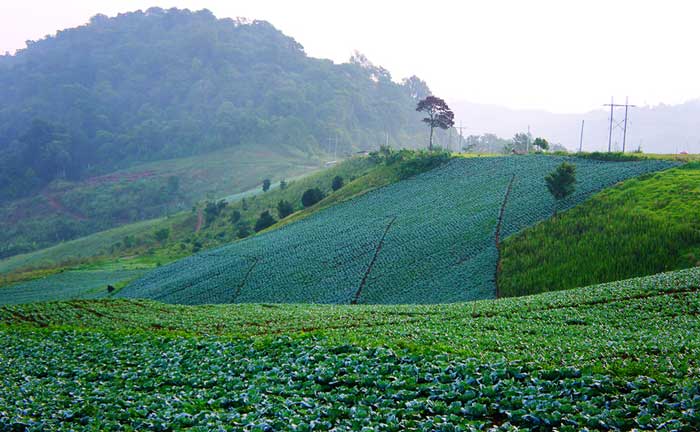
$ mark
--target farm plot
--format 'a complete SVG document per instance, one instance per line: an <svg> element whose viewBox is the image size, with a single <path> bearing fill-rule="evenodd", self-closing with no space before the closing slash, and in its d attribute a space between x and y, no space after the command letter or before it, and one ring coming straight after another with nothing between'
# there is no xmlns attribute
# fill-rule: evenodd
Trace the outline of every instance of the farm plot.
<svg viewBox="0 0 700 432"><path fill-rule="evenodd" d="M115 270L80 270L68 271L48 276L44 278L14 284L4 287L0 287L0 305L25 303L41 301L66 300L79 298L84 299L99 298L108 295L107 286L135 279L144 274L146 270L140 269L132 270L119 269Z"/></svg>
<svg viewBox="0 0 700 432"><path fill-rule="evenodd" d="M154 271L124 289L119 296L150 298L165 302L189 304L255 302L370 303L440 303L464 301L494 297L497 254L494 237L500 210L511 179L514 183L505 208L501 239L550 216L554 203L545 186L544 176L564 160L576 163L578 178L577 191L559 207L565 209L580 203L593 193L628 178L673 166L672 162L651 160L628 162L609 162L548 156L457 159L435 170L372 192L358 198L321 211L308 218L261 235L187 258Z"/></svg>

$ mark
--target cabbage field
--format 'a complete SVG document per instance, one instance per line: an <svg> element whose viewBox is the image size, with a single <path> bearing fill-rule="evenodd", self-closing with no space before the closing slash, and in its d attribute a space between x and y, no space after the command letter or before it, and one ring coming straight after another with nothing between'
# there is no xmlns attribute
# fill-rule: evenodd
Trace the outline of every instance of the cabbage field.
<svg viewBox="0 0 700 432"><path fill-rule="evenodd" d="M681 271L534 296L442 305L347 305L253 304L186 306L139 300L110 299L26 304L0 307L0 431L198 430L235 431L529 431L634 430L693 431L700 429L700 267Z"/></svg>
<svg viewBox="0 0 700 432"><path fill-rule="evenodd" d="M42 278L29 281L16 283L5 287L0 287L0 305L59 300L100 298L108 295L107 286L135 279L144 274L146 270L140 269L98 269L96 270L72 270L55 274Z"/></svg>
<svg viewBox="0 0 700 432"><path fill-rule="evenodd" d="M443 303L493 298L495 294L495 271L498 259L495 237L500 209L504 206L500 237L504 238L552 215L554 201L545 187L544 177L563 161L576 163L578 180L576 192L560 204L560 209L570 208L596 192L628 178L674 166L672 162L653 160L614 162L555 156L532 156L455 159L440 168L368 193L358 198L318 212L303 220L263 234L216 249L203 252L157 269L120 291L119 296L185 304L274 302L279 303ZM505 204L504 197L512 179L512 189Z"/></svg>

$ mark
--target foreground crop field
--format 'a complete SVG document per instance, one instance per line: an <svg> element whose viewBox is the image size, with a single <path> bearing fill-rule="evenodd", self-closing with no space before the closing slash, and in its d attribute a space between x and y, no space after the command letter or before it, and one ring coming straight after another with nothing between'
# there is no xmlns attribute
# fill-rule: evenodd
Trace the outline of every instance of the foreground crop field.
<svg viewBox="0 0 700 432"><path fill-rule="evenodd" d="M700 163L694 162L678 168L629 180L618 186L601 192L583 204L507 239L503 244L500 291L501 295L518 295L531 294L547 290L565 289L700 265Z"/></svg>
<svg viewBox="0 0 700 432"><path fill-rule="evenodd" d="M447 430L552 430L697 430L700 426L700 269L696 269L529 297L463 304L422 306L246 305L178 306L140 300L99 300L7 306L0 309L0 428L14 430L177 430L189 427L224 430Z"/></svg>
<svg viewBox="0 0 700 432"><path fill-rule="evenodd" d="M594 160L548 156L457 159L432 171L380 189L317 213L296 223L231 245L201 253L156 270L120 292L119 296L148 298L164 302L190 304L247 302L377 303L439 303L491 298L495 296L495 272L497 261L495 238L500 210L504 207L500 238L505 237L548 217L553 210L553 201L545 186L544 176L565 159L576 163L578 180L577 191L563 203L562 208L569 208L583 201L591 194L625 179L672 166L672 162L650 160L629 162L603 162Z"/></svg>

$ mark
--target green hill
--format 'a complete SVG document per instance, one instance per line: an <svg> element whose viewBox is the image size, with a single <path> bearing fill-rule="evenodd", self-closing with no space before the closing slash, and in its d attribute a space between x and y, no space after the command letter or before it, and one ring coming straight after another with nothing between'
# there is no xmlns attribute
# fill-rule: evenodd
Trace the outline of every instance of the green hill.
<svg viewBox="0 0 700 432"><path fill-rule="evenodd" d="M546 290L565 289L700 265L700 163L692 162L681 167L629 180L616 187L600 192L581 205L509 238L503 243L502 266L500 277L501 294L506 296L537 293Z"/></svg>
<svg viewBox="0 0 700 432"><path fill-rule="evenodd" d="M264 192L260 187L219 200L203 202L191 211L177 213L173 216L121 226L37 251L0 260L0 304L108 296L107 285L122 286L147 270L201 250L210 249L254 234L253 228L260 213L268 211L278 218L278 203L285 200L293 213L268 229L273 229L294 220L300 220L322 209L363 194L373 189L398 181L403 177L427 170L448 159L448 154L440 152L416 152L404 150L398 152L378 153L368 157L352 158L325 169L300 177L286 180L283 188L280 183L272 184L270 191ZM303 208L301 200L303 193L310 188L316 188L327 194L325 198L311 207ZM343 179L344 185L333 192L332 184L335 177Z"/></svg>
<svg viewBox="0 0 700 432"><path fill-rule="evenodd" d="M388 72L359 54L343 65L307 56L302 46L264 21L217 19L211 12L153 8L109 18L98 14L87 24L32 42L14 55L0 57L0 257L23 253L111 227L171 213L220 190L223 182L228 194L242 192L266 177L290 177L301 173L307 165L317 166L324 155L344 156L356 150L372 149L387 141L396 148L425 142L426 129L415 109L416 99L430 91L416 76L397 84ZM192 157L219 153L219 158L199 161Z"/></svg>
<svg viewBox="0 0 700 432"><path fill-rule="evenodd" d="M231 305L179 306L139 300L80 301L0 307L0 377L0 427L7 429L79 430L216 428L223 430L333 430L515 430L697 430L700 394L697 364L700 359L700 272L698 268L580 289L517 298L449 305L393 306L281 305Z"/></svg>
<svg viewBox="0 0 700 432"><path fill-rule="evenodd" d="M319 170L323 163L317 159L277 155L268 151L251 150L238 148L218 151L204 155L146 163L127 169L75 182L55 181L39 194L0 205L0 242L0 258L45 248L55 244L119 226L155 218L189 209L206 196L215 197L249 190L260 185L265 178L280 180Z"/></svg>
<svg viewBox="0 0 700 432"><path fill-rule="evenodd" d="M437 169L374 191L316 213L298 222L224 247L203 252L155 270L119 292L118 296L148 298L166 302L194 304L244 302L383 303L442 303L495 297L496 291L494 280L498 256L495 238L500 225L500 237L504 238L550 216L554 203L545 186L544 177L565 159L577 165L578 181L576 192L563 203L564 209L582 202L592 194L625 179L672 166L671 162L649 160L625 162L605 162L591 159L533 155L522 157L459 158ZM498 223L502 207L503 219Z"/></svg>

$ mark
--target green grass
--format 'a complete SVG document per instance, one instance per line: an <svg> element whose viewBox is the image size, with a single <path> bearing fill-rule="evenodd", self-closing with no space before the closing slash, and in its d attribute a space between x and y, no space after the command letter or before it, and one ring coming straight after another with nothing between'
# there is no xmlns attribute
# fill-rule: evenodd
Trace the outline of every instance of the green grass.
<svg viewBox="0 0 700 432"><path fill-rule="evenodd" d="M210 224L203 224L199 232L195 233L197 222L197 209L177 213L167 217L138 222L103 231L36 251L0 260L0 286L16 280L32 279L35 273L41 277L45 273L33 271L38 269L55 271L71 269L89 262L107 263L125 256L137 256L164 264L173 260L190 254L195 243L203 250L236 240L239 223L246 223L252 227L260 212L270 209L276 216L276 203L284 198L299 205L300 197L307 188L318 187L330 193L331 179L336 175L341 175L348 181L357 177L380 180L360 180L356 182L367 188L389 183L394 178L371 172L379 166L363 158L349 160L331 168L288 179L288 189L275 188L264 194L259 186L232 197L240 200L234 201ZM167 228L171 234L165 242L159 242L153 237L156 230ZM230 216L236 209L242 213L241 221L235 224L230 221ZM329 196L328 200L339 201L347 189ZM243 209L241 198L245 198L247 211ZM202 209L205 204L199 203L198 210ZM305 211L309 213L315 211L318 207Z"/></svg>
<svg viewBox="0 0 700 432"><path fill-rule="evenodd" d="M700 408L700 269L696 269L529 297L446 305L400 306L220 305L188 307L133 300L90 300L0 307L0 427L31 430L180 429L191 427L228 430L407 430L474 430L527 428L531 430L631 429L696 430L700 425L697 413Z"/></svg>
<svg viewBox="0 0 700 432"><path fill-rule="evenodd" d="M293 177L319 169L324 165L320 160L260 148L256 150L234 148L198 156L146 163L80 182L56 181L38 195L0 204L0 258L36 250L93 233L139 221L156 218L187 209L204 198L215 198L249 190L259 186L265 177L277 180L286 177ZM177 179L177 186L170 185L171 179Z"/></svg>
<svg viewBox="0 0 700 432"><path fill-rule="evenodd" d="M565 289L700 265L700 166L697 161L678 168L629 180L614 188L602 191L583 204L507 239L502 246L502 266L499 278L501 295L506 296L530 294L547 290Z"/></svg>

